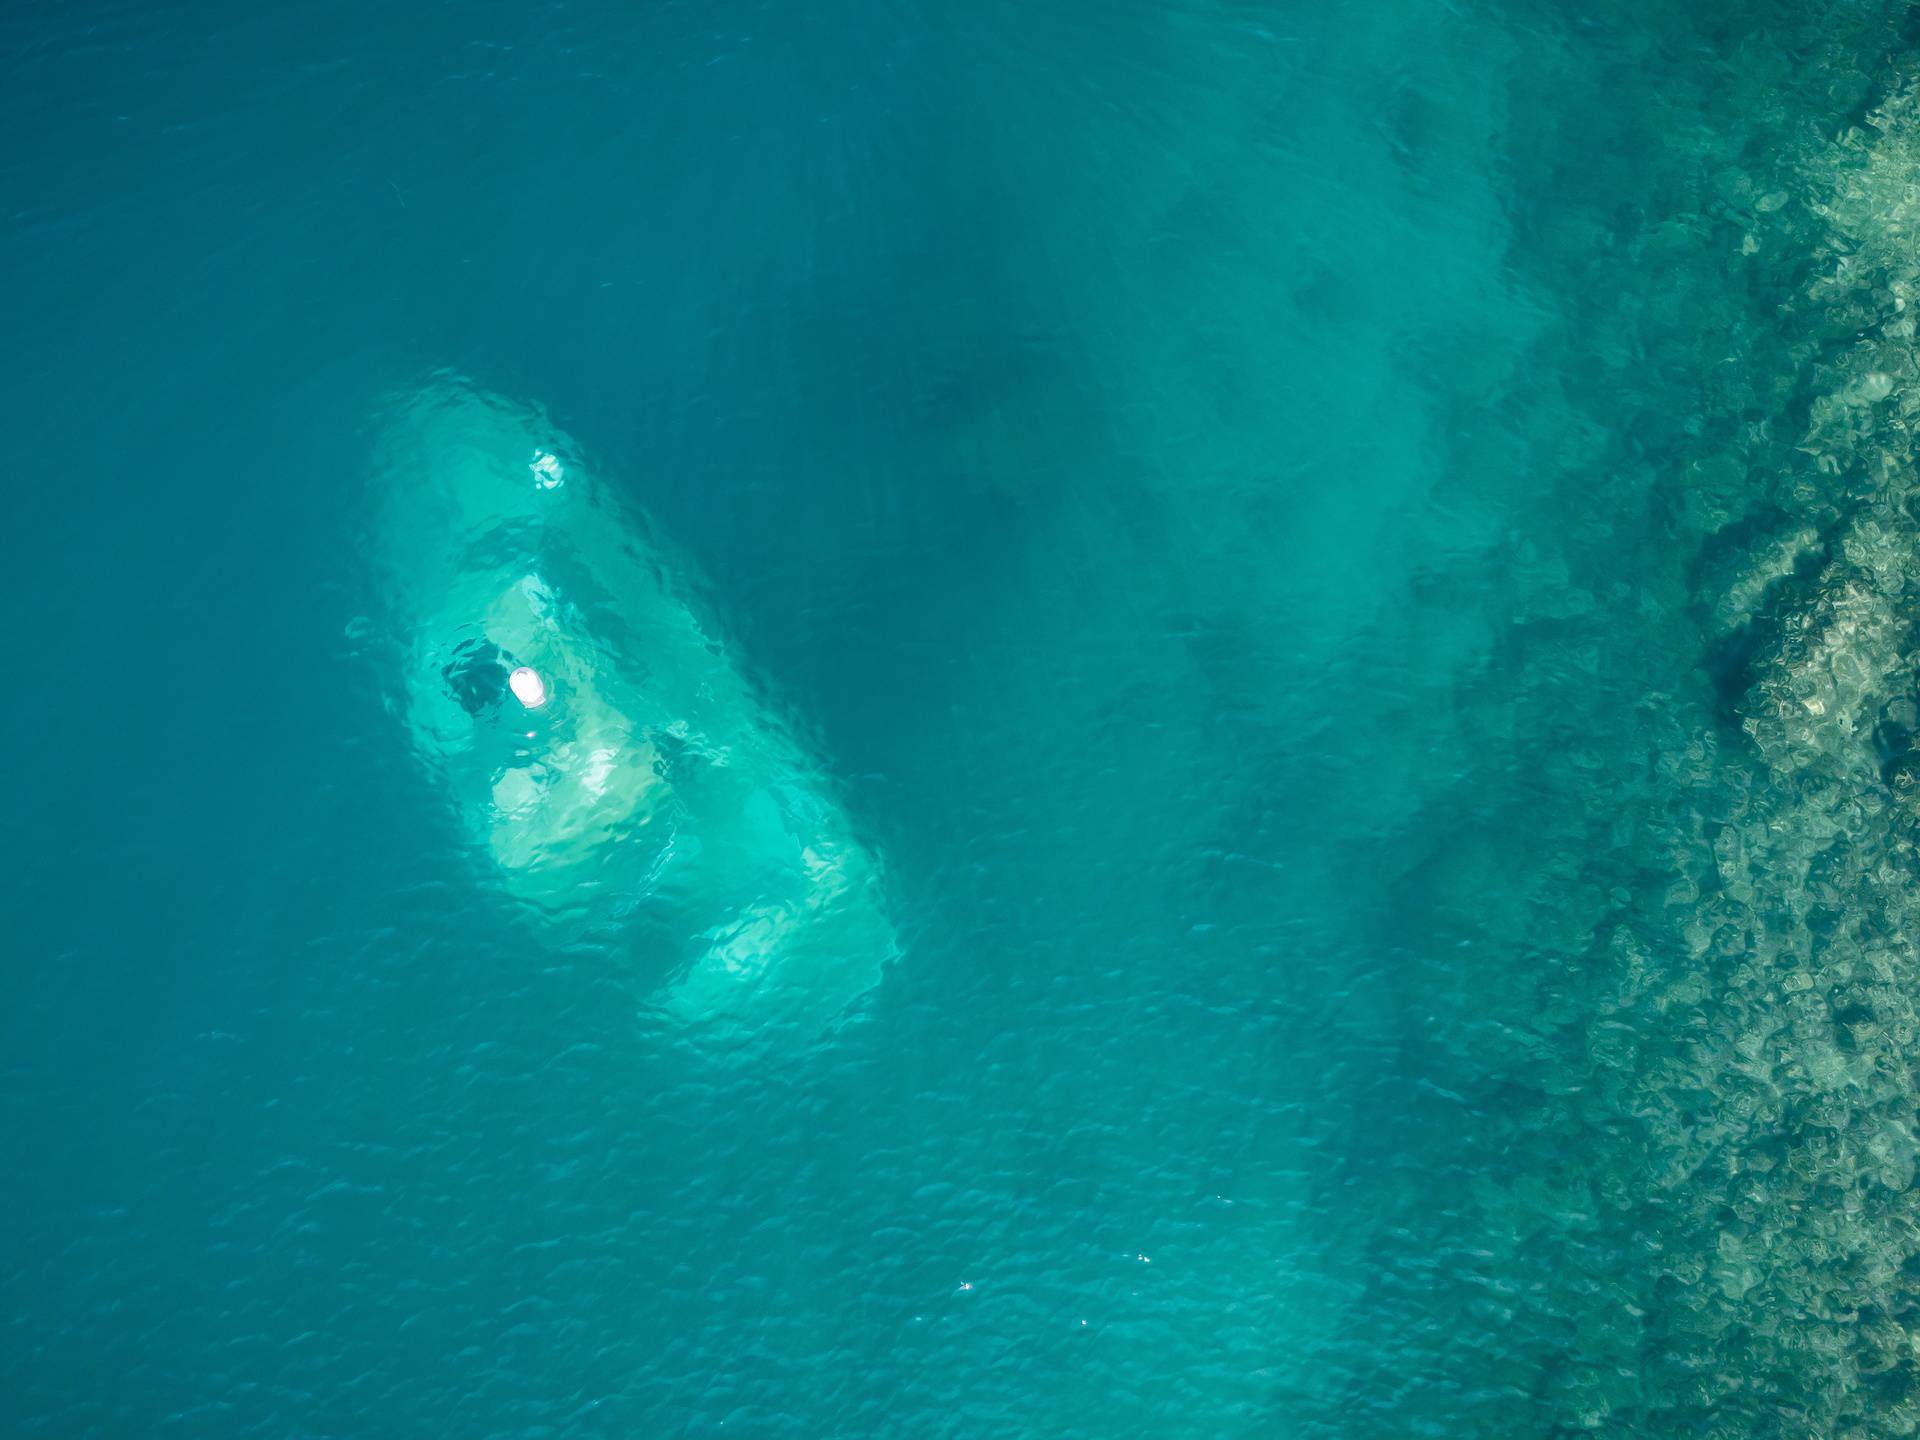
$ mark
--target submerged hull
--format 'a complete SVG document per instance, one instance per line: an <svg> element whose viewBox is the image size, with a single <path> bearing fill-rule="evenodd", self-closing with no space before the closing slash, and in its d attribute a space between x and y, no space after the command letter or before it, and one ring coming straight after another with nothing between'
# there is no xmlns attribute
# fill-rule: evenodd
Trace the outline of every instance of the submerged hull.
<svg viewBox="0 0 1920 1440"><path fill-rule="evenodd" d="M818 772L677 593L655 545L591 476L574 446L535 410L446 377L396 404L388 415L378 462L380 560L401 652L396 700L416 754L444 790L483 873L540 924L567 936L584 932L638 956L659 977L661 1009L687 1022L728 1028L830 1023L876 982L896 943L880 897L877 869Z"/></svg>

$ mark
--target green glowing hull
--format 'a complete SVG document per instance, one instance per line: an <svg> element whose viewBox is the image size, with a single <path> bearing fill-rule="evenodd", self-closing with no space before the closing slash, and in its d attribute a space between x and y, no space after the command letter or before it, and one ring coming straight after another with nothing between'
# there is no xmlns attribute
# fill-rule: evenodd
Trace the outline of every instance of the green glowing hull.
<svg viewBox="0 0 1920 1440"><path fill-rule="evenodd" d="M657 549L540 412L443 377L389 410L378 470L382 570L392 590L401 672L394 699L418 756L444 789L475 859L493 884L555 934L607 944L661 979L655 1002L665 1014L727 1034L792 1024L817 1030L847 1013L896 951L874 860L856 838L822 776L675 590ZM528 710L507 687L517 666L532 667L546 684L547 703Z"/></svg>

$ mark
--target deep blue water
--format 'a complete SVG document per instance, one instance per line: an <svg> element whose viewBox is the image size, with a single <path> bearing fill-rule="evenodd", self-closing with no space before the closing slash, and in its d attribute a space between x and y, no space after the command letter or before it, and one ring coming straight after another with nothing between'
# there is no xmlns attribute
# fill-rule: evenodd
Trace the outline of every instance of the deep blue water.
<svg viewBox="0 0 1920 1440"><path fill-rule="evenodd" d="M75 4L0 17L10 630L0 1082L0 1432L41 1436L1895 1436L1920 1427L1920 1144L1915 587L1920 587L1916 207L1915 26L1902 4L916 4ZM459 530L408 515L395 418L451 385L530 429L434 429L429 446L516 474L551 444L598 487L596 542L634 554L707 639L738 722L808 786L881 898L860 939L767 950L793 988L849 947L872 973L829 1028L730 1012L725 1061L669 1003L681 943L756 902L751 881L690 880L672 911L607 842L608 907L584 924L533 907L473 826L492 798L448 778L404 698L426 642L411 616ZM678 715L632 615L631 692ZM690 780L682 843L726 858Z"/></svg>

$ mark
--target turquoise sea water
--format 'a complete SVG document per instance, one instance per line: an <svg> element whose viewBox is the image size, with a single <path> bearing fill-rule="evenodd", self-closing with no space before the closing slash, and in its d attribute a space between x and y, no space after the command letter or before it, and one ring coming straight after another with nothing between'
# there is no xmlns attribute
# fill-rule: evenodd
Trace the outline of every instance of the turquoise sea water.
<svg viewBox="0 0 1920 1440"><path fill-rule="evenodd" d="M0 1433L57 1437L1241 1437L1880 1436L1920 1430L1920 848L1920 493L1911 440L1920 405L1920 24L1896 3L907 4L81 4L0 16L10 630L0 1056ZM502 687L511 662L544 670L554 702L526 720Z"/></svg>

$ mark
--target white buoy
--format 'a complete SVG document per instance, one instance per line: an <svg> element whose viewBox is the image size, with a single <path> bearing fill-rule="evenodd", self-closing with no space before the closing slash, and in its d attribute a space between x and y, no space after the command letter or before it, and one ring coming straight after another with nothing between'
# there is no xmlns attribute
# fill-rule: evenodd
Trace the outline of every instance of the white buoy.
<svg viewBox="0 0 1920 1440"><path fill-rule="evenodd" d="M558 458L550 452L536 451L535 458L530 465L538 488L551 490L560 486L564 478L564 470Z"/></svg>
<svg viewBox="0 0 1920 1440"><path fill-rule="evenodd" d="M530 667L522 666L512 671L509 678L509 687L525 709L532 710L544 706L549 698L546 686L540 675Z"/></svg>

